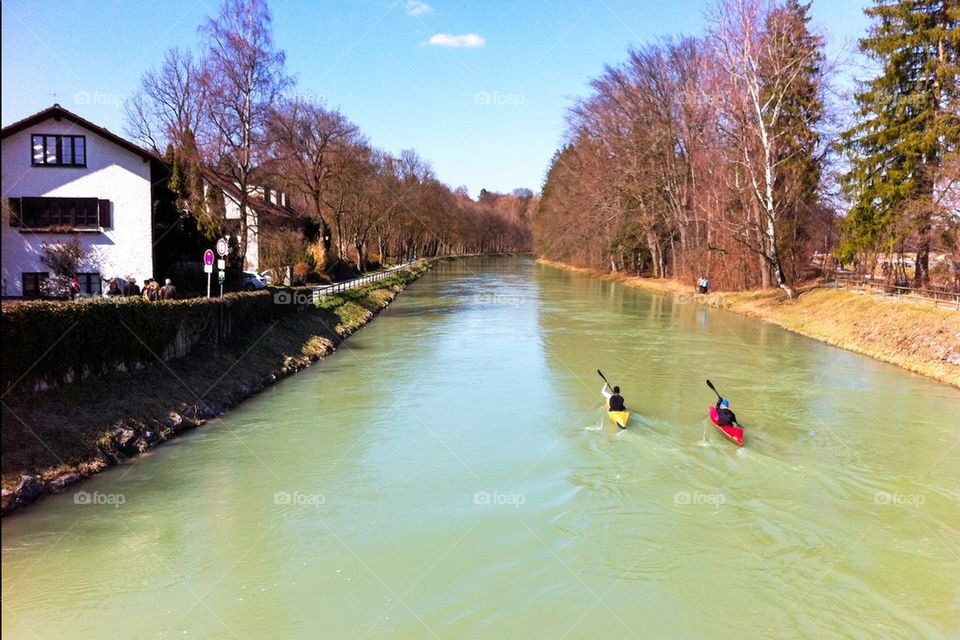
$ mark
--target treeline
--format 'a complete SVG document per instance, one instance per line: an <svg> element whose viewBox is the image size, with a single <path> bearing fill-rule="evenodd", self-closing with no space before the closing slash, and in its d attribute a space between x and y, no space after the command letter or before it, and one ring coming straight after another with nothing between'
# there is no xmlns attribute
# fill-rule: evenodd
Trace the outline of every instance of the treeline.
<svg viewBox="0 0 960 640"><path fill-rule="evenodd" d="M464 187L452 190L436 178L428 162L409 150L396 156L374 147L350 118L316 100L296 96L294 82L286 71L284 53L273 43L270 12L265 0L224 0L217 15L207 18L198 30L204 47L199 53L171 48L160 66L144 74L140 91L127 103L127 130L130 135L165 156L172 168L170 183L178 211L209 239L217 238L236 224L234 253L242 261L247 257L251 208L258 211L258 248L261 266L276 268L292 264L299 279L312 272L342 268L346 260L361 270L390 259L446 254L525 251L532 245L528 222L538 203L529 189L508 194L483 193L475 202ZM227 221L224 192L234 201L240 213L237 221Z"/></svg>
<svg viewBox="0 0 960 640"><path fill-rule="evenodd" d="M823 38L810 29L809 5L795 0L717 0L709 11L710 31L703 36L668 40L630 50L626 62L608 68L592 82L592 93L569 110L566 144L553 157L534 224L535 249L542 256L579 265L691 280L706 274L724 288L780 287L792 295L797 282L830 264L832 258L870 274L883 262L887 277L906 280L908 267L917 286L928 286L933 275L940 285L960 287L960 231L957 160L960 120L957 65L960 46L960 7L950 0L879 0L867 11L874 23L860 50L875 59L880 74L856 92L853 125L837 134L840 107L828 107L829 61L825 59ZM931 250L943 254L931 273Z"/></svg>

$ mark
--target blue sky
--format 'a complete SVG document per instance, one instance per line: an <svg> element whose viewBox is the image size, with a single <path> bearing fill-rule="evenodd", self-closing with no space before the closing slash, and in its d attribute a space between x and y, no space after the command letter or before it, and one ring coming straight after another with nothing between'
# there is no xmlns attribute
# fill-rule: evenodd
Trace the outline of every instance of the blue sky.
<svg viewBox="0 0 960 640"><path fill-rule="evenodd" d="M628 47L671 35L702 33L706 0L471 1L409 0L271 1L276 44L287 52L287 70L298 79L295 93L323 98L328 106L339 108L363 129L374 145L394 152L411 147L431 162L439 178L452 186L466 185L475 196L482 187L505 192L522 186L539 190L549 159L561 141L566 110L573 98L589 93L588 82L607 65L622 62ZM123 100L136 91L142 73L159 62L169 47L198 47L197 26L217 9L218 0L167 0L163 2L2 0L2 121L4 126L56 102L116 132L123 132ZM871 0L813 0L814 26L827 36L831 55L850 51L869 23L861 11Z"/></svg>

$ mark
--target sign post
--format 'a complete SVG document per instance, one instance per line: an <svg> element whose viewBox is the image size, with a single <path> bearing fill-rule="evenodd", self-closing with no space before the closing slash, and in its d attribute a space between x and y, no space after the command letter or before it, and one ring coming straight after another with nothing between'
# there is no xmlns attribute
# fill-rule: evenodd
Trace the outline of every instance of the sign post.
<svg viewBox="0 0 960 640"><path fill-rule="evenodd" d="M225 261L223 258L217 259L218 279L220 287L220 297L223 297L223 289L225 278Z"/></svg>
<svg viewBox="0 0 960 640"><path fill-rule="evenodd" d="M207 298L210 298L211 288L211 276L213 271L214 257L213 251L208 249L204 253L203 257L204 265L204 270L207 275Z"/></svg>
<svg viewBox="0 0 960 640"><path fill-rule="evenodd" d="M229 249L227 238L220 238L217 242L216 249L217 253L220 257L217 261L218 275L218 279L220 286L220 297L223 298L223 287L225 279L225 258Z"/></svg>

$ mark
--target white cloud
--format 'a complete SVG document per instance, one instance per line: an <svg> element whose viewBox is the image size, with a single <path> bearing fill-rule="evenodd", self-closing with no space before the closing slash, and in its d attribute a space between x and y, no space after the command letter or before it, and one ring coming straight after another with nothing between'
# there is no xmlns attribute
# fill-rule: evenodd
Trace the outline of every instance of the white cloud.
<svg viewBox="0 0 960 640"><path fill-rule="evenodd" d="M418 16L429 13L433 10L432 7L421 0L406 0L406 11L409 16Z"/></svg>
<svg viewBox="0 0 960 640"><path fill-rule="evenodd" d="M459 48L478 48L483 47L485 43L485 39L477 34L473 33L458 35L439 33L434 35L429 39L428 44L435 46Z"/></svg>

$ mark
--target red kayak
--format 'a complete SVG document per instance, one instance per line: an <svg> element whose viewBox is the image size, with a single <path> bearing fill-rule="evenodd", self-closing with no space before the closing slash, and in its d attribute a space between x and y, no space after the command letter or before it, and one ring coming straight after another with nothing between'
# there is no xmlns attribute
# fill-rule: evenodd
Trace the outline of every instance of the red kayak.
<svg viewBox="0 0 960 640"><path fill-rule="evenodd" d="M718 424L718 412L716 407L712 405L709 408L709 414L711 419L723 436L737 445L742 447L744 443L743 437L744 429L740 427L731 425L729 426L722 426Z"/></svg>

